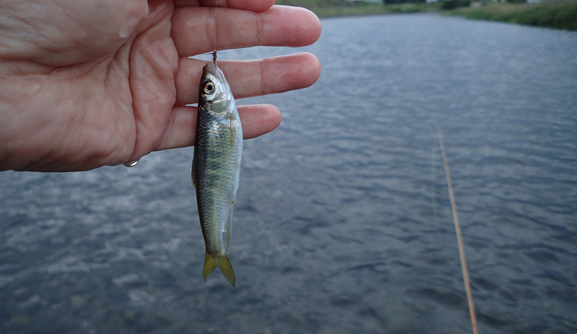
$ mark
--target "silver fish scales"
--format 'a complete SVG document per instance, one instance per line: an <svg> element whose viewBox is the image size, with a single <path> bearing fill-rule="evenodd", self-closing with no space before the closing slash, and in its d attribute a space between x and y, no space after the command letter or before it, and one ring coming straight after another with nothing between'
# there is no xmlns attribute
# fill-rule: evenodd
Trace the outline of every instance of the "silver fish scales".
<svg viewBox="0 0 577 334"><path fill-rule="evenodd" d="M230 243L233 211L233 205L238 187L243 138L242 129L235 101L229 86L222 72L217 65L208 63L204 67L199 92L198 114L192 173L192 177L195 188L200 221L206 248L205 262L203 272L204 281L218 267L234 288L236 284L235 275L227 255Z"/></svg>

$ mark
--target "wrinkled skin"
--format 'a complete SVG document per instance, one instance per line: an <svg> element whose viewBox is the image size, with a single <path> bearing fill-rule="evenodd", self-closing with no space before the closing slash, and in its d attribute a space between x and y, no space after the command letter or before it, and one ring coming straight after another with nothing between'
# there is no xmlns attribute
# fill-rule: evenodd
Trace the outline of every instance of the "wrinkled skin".
<svg viewBox="0 0 577 334"><path fill-rule="evenodd" d="M185 106L197 102L199 78L205 62L187 58L212 51L216 25L218 49L239 48L257 45L300 46L312 44L320 37L320 21L311 13L303 9L272 5L274 0L231 0L219 2L216 24L214 19L214 4L195 1L87 1L49 0L37 1L0 0L0 170L70 171L85 170L135 161L152 151L194 145L197 108ZM276 93L306 87L314 83L320 75L320 66L313 54L301 53L288 56L241 62L219 61L236 98ZM245 138L258 136L276 128L280 122L280 113L276 107L269 105L239 107Z"/></svg>

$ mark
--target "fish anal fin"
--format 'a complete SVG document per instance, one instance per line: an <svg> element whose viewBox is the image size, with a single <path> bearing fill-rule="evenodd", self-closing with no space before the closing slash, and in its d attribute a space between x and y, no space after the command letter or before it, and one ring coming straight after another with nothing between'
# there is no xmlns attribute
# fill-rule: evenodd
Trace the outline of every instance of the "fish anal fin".
<svg viewBox="0 0 577 334"><path fill-rule="evenodd" d="M225 254L228 254L230 246L231 236L232 232L233 208L233 207L232 203L231 203L227 212L224 229L225 227L225 232L223 236L227 237L226 238L225 240L222 240L224 245L225 245Z"/></svg>

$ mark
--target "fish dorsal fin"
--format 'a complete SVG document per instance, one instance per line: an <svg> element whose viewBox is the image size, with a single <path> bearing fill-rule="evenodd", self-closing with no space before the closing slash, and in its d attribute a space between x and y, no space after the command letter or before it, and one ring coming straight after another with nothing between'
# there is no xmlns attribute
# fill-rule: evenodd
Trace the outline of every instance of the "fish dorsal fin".
<svg viewBox="0 0 577 334"><path fill-rule="evenodd" d="M191 173L192 182L194 187L197 188L195 177L195 174L194 161L193 162Z"/></svg>

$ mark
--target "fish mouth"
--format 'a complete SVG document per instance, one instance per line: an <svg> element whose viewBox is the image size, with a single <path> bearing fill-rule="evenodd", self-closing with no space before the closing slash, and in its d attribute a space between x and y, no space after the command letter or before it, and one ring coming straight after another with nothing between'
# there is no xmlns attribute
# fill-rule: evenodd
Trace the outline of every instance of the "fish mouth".
<svg viewBox="0 0 577 334"><path fill-rule="evenodd" d="M212 63L207 63L203 68L203 76L211 75L212 76L217 79L221 81L225 81L224 76L224 75L220 69L216 64Z"/></svg>
<svg viewBox="0 0 577 334"><path fill-rule="evenodd" d="M213 63L207 63L203 68L203 73L204 75L208 74L212 74L213 76L217 76L218 71L218 67Z"/></svg>

